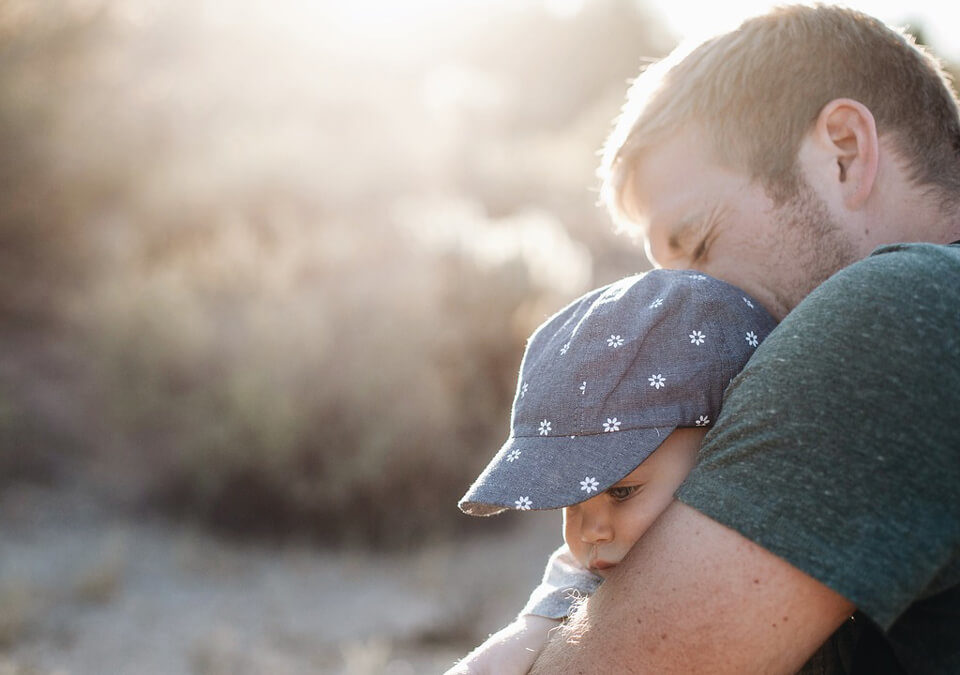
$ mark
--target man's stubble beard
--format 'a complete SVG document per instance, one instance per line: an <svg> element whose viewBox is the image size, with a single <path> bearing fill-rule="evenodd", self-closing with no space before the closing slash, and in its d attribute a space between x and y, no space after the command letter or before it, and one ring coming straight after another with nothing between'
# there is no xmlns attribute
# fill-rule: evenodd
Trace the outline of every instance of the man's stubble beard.
<svg viewBox="0 0 960 675"><path fill-rule="evenodd" d="M806 182L801 181L795 196L776 210L775 220L784 239L784 245L780 247L781 255L790 259L776 261L781 270L790 269L793 273L778 290L776 300L790 311L813 290L834 273L856 261L859 257L856 246L848 233L831 215L827 206Z"/></svg>

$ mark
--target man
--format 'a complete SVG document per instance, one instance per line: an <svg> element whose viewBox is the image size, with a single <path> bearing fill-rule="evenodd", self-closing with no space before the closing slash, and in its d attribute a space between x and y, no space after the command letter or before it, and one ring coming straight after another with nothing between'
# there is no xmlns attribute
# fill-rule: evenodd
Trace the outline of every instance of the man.
<svg viewBox="0 0 960 675"><path fill-rule="evenodd" d="M747 21L738 29L666 59L638 77L603 158L604 195L617 220L640 230L652 261L662 267L698 269L743 287L783 321L727 390L722 414L701 448L700 463L677 494L677 498L562 633L549 644L533 668L534 673L785 673L798 671L826 639L854 613L855 638L837 647L847 672L960 672L960 252L960 211L960 127L957 104L937 63L903 35L864 15L835 7L787 7ZM871 255L875 248L896 242L932 242L892 247Z"/></svg>

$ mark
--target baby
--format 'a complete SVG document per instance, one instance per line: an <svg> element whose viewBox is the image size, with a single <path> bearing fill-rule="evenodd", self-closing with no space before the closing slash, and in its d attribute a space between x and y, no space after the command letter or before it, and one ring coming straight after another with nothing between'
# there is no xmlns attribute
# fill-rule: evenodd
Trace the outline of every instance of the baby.
<svg viewBox="0 0 960 675"><path fill-rule="evenodd" d="M706 275L691 271L655 270L643 275L630 277L584 295L544 323L530 338L521 366L509 438L458 504L470 515L493 515L508 509L563 509L564 546L552 555L543 580L515 621L489 638L448 673L526 673L545 644L550 630L569 614L577 599L592 593L666 507L696 461L701 440L719 412L724 389L745 364L758 344L776 326L773 318L743 291Z"/></svg>

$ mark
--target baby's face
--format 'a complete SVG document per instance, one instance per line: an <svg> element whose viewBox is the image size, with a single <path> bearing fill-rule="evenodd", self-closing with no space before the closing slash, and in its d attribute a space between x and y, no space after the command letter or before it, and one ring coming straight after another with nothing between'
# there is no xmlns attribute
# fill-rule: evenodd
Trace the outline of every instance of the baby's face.
<svg viewBox="0 0 960 675"><path fill-rule="evenodd" d="M563 509L564 539L578 561L593 572L605 577L608 571L623 559L635 543L671 502L674 493L695 464L698 450L707 429L695 428L682 428L674 431L639 467L606 491L586 501Z"/></svg>

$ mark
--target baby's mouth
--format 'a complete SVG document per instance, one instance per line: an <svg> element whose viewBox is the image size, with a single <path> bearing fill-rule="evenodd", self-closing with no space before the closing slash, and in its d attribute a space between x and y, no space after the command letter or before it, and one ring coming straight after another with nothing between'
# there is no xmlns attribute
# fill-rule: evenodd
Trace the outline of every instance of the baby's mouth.
<svg viewBox="0 0 960 675"><path fill-rule="evenodd" d="M611 562L604 560L595 560L590 564L589 569L593 572L602 576L605 576L604 571L608 570L616 566L618 563Z"/></svg>

